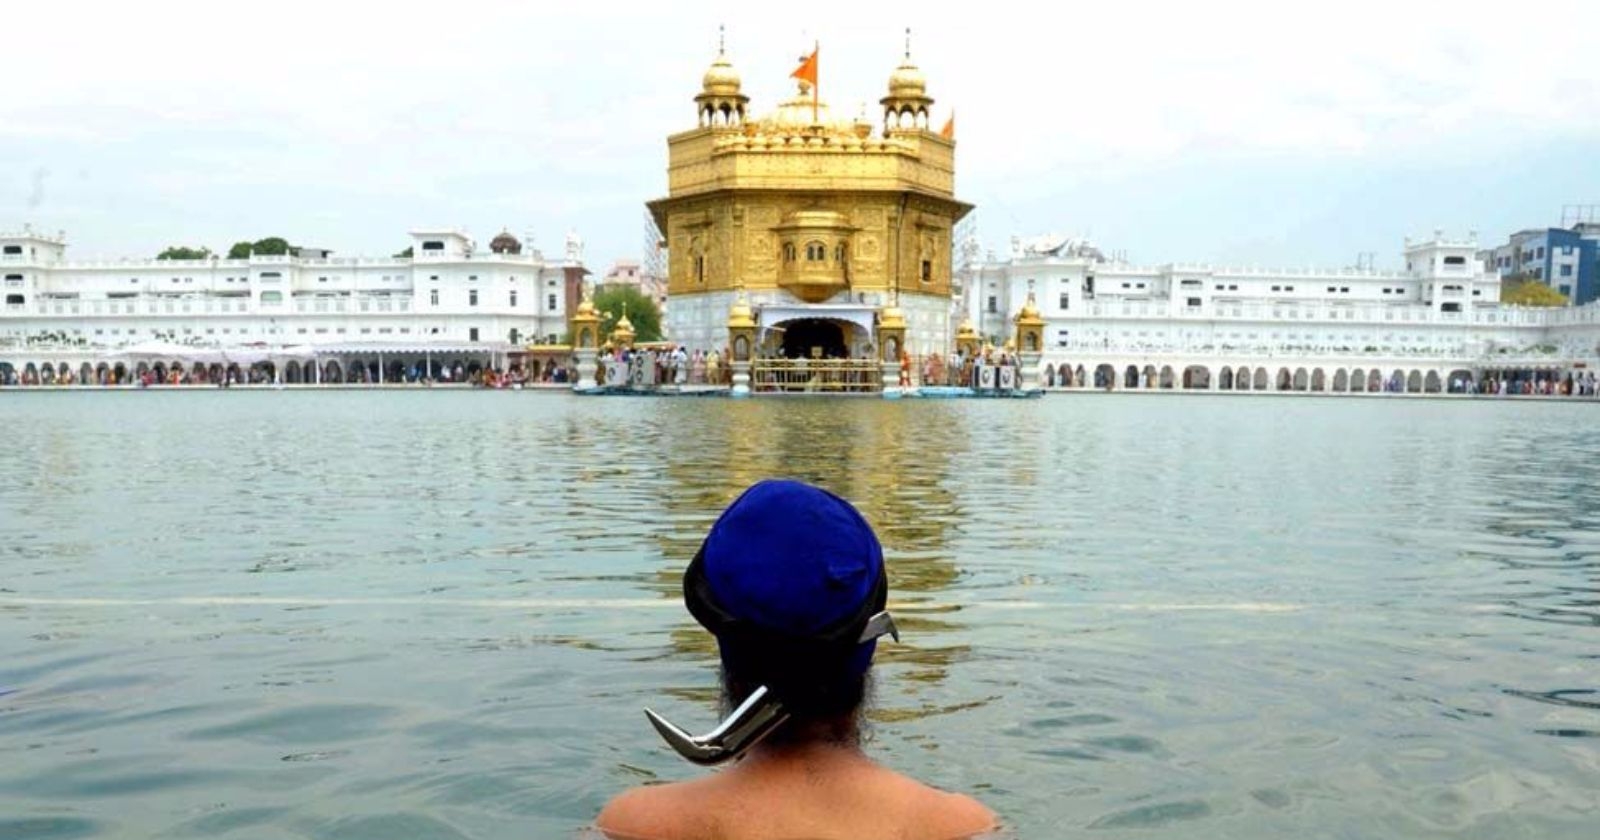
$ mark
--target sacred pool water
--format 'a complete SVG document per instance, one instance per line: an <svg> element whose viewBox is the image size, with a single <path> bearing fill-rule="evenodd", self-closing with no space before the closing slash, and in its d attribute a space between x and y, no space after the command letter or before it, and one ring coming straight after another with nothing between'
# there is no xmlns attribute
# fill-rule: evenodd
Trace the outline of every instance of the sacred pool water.
<svg viewBox="0 0 1600 840"><path fill-rule="evenodd" d="M881 532L905 643L881 646L870 750L897 768L986 800L1025 837L1591 837L1600 819L1600 445L1592 404L1087 394L1032 401L899 402L594 399L526 392L0 393L0 837L570 838L615 791L698 773L660 745L640 712L647 703L695 729L713 723L713 648L681 607L678 578L711 519L745 484L786 474L821 483L853 500Z"/></svg>

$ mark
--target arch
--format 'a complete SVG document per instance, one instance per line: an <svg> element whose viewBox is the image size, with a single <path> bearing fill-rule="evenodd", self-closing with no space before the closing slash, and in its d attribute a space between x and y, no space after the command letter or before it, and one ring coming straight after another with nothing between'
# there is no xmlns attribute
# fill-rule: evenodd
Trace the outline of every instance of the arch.
<svg viewBox="0 0 1600 840"><path fill-rule="evenodd" d="M1291 389L1293 385L1293 374L1286 368L1280 368L1276 382L1276 390L1282 391L1286 391Z"/></svg>
<svg viewBox="0 0 1600 840"><path fill-rule="evenodd" d="M1443 386L1441 378L1437 370L1430 370L1425 374L1423 388L1425 393L1439 393L1443 391Z"/></svg>
<svg viewBox="0 0 1600 840"><path fill-rule="evenodd" d="M1252 385L1252 390L1267 390L1269 387L1269 375L1266 368L1256 368Z"/></svg>
<svg viewBox="0 0 1600 840"><path fill-rule="evenodd" d="M1403 392L1405 388L1405 372L1396 368L1391 374L1386 384L1386 390L1392 392Z"/></svg>
<svg viewBox="0 0 1600 840"><path fill-rule="evenodd" d="M1211 376L1210 371L1207 367L1199 365L1191 365L1184 369L1182 375L1182 388L1187 389L1208 390L1211 386Z"/></svg>
<svg viewBox="0 0 1600 840"><path fill-rule="evenodd" d="M123 384L127 382L129 377L129 373L124 363L116 362L112 369L112 384Z"/></svg>
<svg viewBox="0 0 1600 840"><path fill-rule="evenodd" d="M39 369L38 375L40 384L51 385L55 383L56 375L54 367L48 362L43 364Z"/></svg>
<svg viewBox="0 0 1600 840"><path fill-rule="evenodd" d="M1114 387L1116 378L1116 371L1114 366L1109 364L1100 364L1094 370L1094 383L1095 387L1100 388L1110 389Z"/></svg>
<svg viewBox="0 0 1600 840"><path fill-rule="evenodd" d="M1327 390L1327 376L1324 369L1318 368L1314 370L1311 376L1310 391L1322 392Z"/></svg>
<svg viewBox="0 0 1600 840"><path fill-rule="evenodd" d="M1375 393L1383 391L1383 380L1381 371L1374 369L1368 373L1367 387L1366 391Z"/></svg>
<svg viewBox="0 0 1600 840"><path fill-rule="evenodd" d="M1358 368L1351 371L1349 389L1352 392L1364 392L1366 383L1365 373L1363 369Z"/></svg>
<svg viewBox="0 0 1600 840"><path fill-rule="evenodd" d="M220 383L224 381L225 373L225 369L221 363L213 363L207 368L208 376L208 381L212 383Z"/></svg>
<svg viewBox="0 0 1600 840"><path fill-rule="evenodd" d="M1219 373L1218 378L1218 386L1220 390L1232 390L1234 373L1230 367L1224 366Z"/></svg>
<svg viewBox="0 0 1600 840"><path fill-rule="evenodd" d="M1294 374L1293 381L1293 390L1298 391L1304 391L1308 390L1309 380L1309 376L1305 368L1297 368Z"/></svg>
<svg viewBox="0 0 1600 840"><path fill-rule="evenodd" d="M1472 371L1465 369L1457 369L1449 372L1447 379L1451 393L1476 393L1475 380Z"/></svg>
<svg viewBox="0 0 1600 840"><path fill-rule="evenodd" d="M1055 387L1055 369L1053 364L1047 363L1042 373L1045 387Z"/></svg>
<svg viewBox="0 0 1600 840"><path fill-rule="evenodd" d="M110 366L104 361L97 363L94 369L93 381L97 384L102 385L106 385L111 383L111 371Z"/></svg>
<svg viewBox="0 0 1600 840"><path fill-rule="evenodd" d="M1406 391L1409 393L1421 393L1423 388L1423 378L1420 370L1412 370L1406 378Z"/></svg>
<svg viewBox="0 0 1600 840"><path fill-rule="evenodd" d="M398 359L389 361L384 372L384 381L391 382L405 382L406 368L404 362Z"/></svg>
<svg viewBox="0 0 1600 840"><path fill-rule="evenodd" d="M1124 387L1129 388L1138 388L1140 377L1137 367L1133 365L1129 365L1126 369L1124 379Z"/></svg>
<svg viewBox="0 0 1600 840"><path fill-rule="evenodd" d="M1332 389L1335 392L1346 392L1349 388L1350 377L1348 371L1341 368L1336 371L1333 378Z"/></svg>
<svg viewBox="0 0 1600 840"><path fill-rule="evenodd" d="M1073 382L1076 387L1083 387L1086 383L1086 371L1080 362L1073 372Z"/></svg>
<svg viewBox="0 0 1600 840"><path fill-rule="evenodd" d="M1173 370L1170 366L1164 366L1160 369L1158 382L1161 389L1171 389L1175 387L1176 383L1176 376Z"/></svg>
<svg viewBox="0 0 1600 840"><path fill-rule="evenodd" d="M1158 387L1159 383L1159 373L1154 365L1146 365L1141 376L1141 387L1152 389Z"/></svg>
<svg viewBox="0 0 1600 840"><path fill-rule="evenodd" d="M320 382L342 383L344 376L344 370L340 363L336 360L330 360L321 365Z"/></svg>
<svg viewBox="0 0 1600 840"><path fill-rule="evenodd" d="M1251 389L1252 375L1251 369L1247 366L1241 366L1235 374L1235 390L1247 390Z"/></svg>
<svg viewBox="0 0 1600 840"><path fill-rule="evenodd" d="M291 384L301 384L302 372L301 367L298 361L292 360L286 363L284 371L284 382Z"/></svg>

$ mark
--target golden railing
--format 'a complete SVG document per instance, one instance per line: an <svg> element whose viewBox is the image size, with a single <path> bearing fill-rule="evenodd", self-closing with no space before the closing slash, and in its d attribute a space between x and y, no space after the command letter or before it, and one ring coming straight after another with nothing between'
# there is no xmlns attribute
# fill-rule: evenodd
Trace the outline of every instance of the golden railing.
<svg viewBox="0 0 1600 840"><path fill-rule="evenodd" d="M775 393L854 393L877 392L882 389L882 368L876 361L866 359L755 359L751 367L751 387L753 391Z"/></svg>

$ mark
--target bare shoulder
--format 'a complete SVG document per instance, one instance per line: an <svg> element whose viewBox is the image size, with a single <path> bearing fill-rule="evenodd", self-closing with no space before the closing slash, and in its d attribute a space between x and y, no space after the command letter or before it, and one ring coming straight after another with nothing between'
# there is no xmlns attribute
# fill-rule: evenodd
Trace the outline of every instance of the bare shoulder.
<svg viewBox="0 0 1600 840"><path fill-rule="evenodd" d="M920 815L920 834L933 840L958 840L991 831L1000 824L996 814L973 797L962 794L949 792L917 783L918 791L916 812Z"/></svg>
<svg viewBox="0 0 1600 840"><path fill-rule="evenodd" d="M705 779L634 788L616 796L602 810L595 820L595 827L610 840L674 840L681 837L706 836L707 828L703 806Z"/></svg>

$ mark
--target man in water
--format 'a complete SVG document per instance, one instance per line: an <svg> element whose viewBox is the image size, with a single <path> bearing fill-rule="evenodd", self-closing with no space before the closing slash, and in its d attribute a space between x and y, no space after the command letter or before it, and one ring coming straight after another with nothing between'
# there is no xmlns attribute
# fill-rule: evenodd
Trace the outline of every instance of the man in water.
<svg viewBox="0 0 1600 840"><path fill-rule="evenodd" d="M885 608L888 590L881 546L868 524L849 503L825 491L794 481L763 481L749 488L716 521L684 577L685 600L692 615L716 636L721 654L724 704L739 707L712 733L696 738L650 712L651 722L680 754L699 764L732 762L724 771L690 781L633 789L610 801L595 823L612 840L740 840L754 838L957 840L988 832L998 824L994 814L970 797L937 790L875 764L860 749L860 722L877 636L896 632Z"/></svg>

